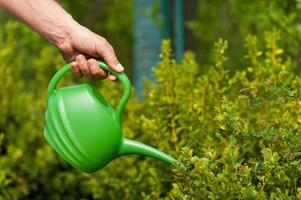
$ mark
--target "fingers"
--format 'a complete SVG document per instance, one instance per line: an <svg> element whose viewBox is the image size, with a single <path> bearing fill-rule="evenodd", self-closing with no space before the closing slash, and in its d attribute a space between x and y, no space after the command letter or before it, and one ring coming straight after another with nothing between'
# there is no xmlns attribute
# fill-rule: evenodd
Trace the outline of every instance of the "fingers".
<svg viewBox="0 0 301 200"><path fill-rule="evenodd" d="M117 80L116 76L113 75L109 73L108 78L108 79L112 81L116 81Z"/></svg>
<svg viewBox="0 0 301 200"><path fill-rule="evenodd" d="M76 62L72 62L71 65L72 70L75 75L77 76L81 76L81 72L80 71L79 66Z"/></svg>
<svg viewBox="0 0 301 200"><path fill-rule="evenodd" d="M107 77L108 76L107 73L108 72L106 72L98 66L100 65L98 63L95 59L89 59L88 62L88 66L90 70L92 76L96 78L100 78L103 79Z"/></svg>
<svg viewBox="0 0 301 200"><path fill-rule="evenodd" d="M113 47L103 38L101 38L101 45L98 45L96 49L97 53L98 56L103 58L106 62L114 71L118 72L122 72L124 69L122 65L119 62L115 54Z"/></svg>
<svg viewBox="0 0 301 200"><path fill-rule="evenodd" d="M102 69L100 67L97 61L98 60L92 59L87 60L84 56L80 54L81 55L76 56L75 62L72 62L71 66L72 68L73 73L77 76L84 75L88 77L94 76L92 77L103 79L108 77L109 80L114 81L117 79L114 75L110 74L108 76L108 73Z"/></svg>
<svg viewBox="0 0 301 200"><path fill-rule="evenodd" d="M88 68L88 64L86 59L83 55L79 54L81 55L76 56L76 63L78 64L80 71L83 75L88 76L88 77L91 76L89 66Z"/></svg>

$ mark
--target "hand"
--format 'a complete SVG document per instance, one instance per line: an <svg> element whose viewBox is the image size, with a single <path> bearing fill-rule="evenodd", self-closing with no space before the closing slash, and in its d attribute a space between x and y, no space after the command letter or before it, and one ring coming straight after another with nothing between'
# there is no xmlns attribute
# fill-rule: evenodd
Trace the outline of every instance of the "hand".
<svg viewBox="0 0 301 200"><path fill-rule="evenodd" d="M94 33L88 29L82 26L75 21L70 14L69 14L53 0L45 0L41 1L35 0L0 0L0 7L5 9L25 22L55 45L56 45L61 52L65 60L69 62L75 60L72 64L73 73L80 75L80 74L103 78L107 77L111 80L115 80L116 76L110 75L108 76L106 72L99 68L97 61L91 57L104 59L111 68L117 72L121 72L124 70L117 58L111 45L102 37Z"/></svg>
<svg viewBox="0 0 301 200"><path fill-rule="evenodd" d="M109 77L107 78L113 81L117 79L115 76L106 72L99 67L97 60L88 57L101 58L114 70L121 73L124 69L118 60L116 56L113 48L106 40L106 39L94 33L88 29L78 24L78 26L72 28L68 35L57 44L56 45L62 54L65 60L69 62L74 60L71 66L74 74L79 75L84 75L90 77L104 78Z"/></svg>

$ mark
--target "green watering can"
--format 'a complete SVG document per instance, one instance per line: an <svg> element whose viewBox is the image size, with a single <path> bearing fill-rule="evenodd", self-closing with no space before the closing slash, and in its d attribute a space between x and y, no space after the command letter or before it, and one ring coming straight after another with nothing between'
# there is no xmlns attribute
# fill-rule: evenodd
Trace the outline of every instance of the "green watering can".
<svg viewBox="0 0 301 200"><path fill-rule="evenodd" d="M115 111L112 107L96 89L87 84L83 84L59 88L56 87L59 81L67 72L71 71L71 65L67 64L56 73L50 82L47 93L47 108L45 116L46 120L46 125L44 131L44 135L49 144L54 148L54 150L73 166L84 172L91 173L101 169L114 159L126 154L137 154L152 157L168 164L176 162L174 158L154 148L143 144L123 137L121 128L122 114L131 92L131 85L127 76L123 73L116 73L103 62L99 61L101 68L115 75L122 83L124 87L123 95Z"/></svg>

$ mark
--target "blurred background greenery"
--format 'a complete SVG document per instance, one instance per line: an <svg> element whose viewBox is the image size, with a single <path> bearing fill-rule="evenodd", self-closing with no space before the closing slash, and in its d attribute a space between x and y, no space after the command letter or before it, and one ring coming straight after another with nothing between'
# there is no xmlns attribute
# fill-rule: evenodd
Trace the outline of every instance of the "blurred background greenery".
<svg viewBox="0 0 301 200"><path fill-rule="evenodd" d="M184 37L184 44L185 50L193 50L196 54L197 61L207 69L209 64L213 59L213 55L212 51L214 42L221 38L227 39L229 43L229 59L228 64L230 68L234 70L244 66L244 55L246 51L244 44L245 37L249 34L253 34L262 38L265 30L276 29L280 31L285 40L280 41L287 50L289 55L300 65L301 63L301 54L300 45L301 37L300 14L301 0L284 0L264 1L258 0L248 1L230 0L221 2L218 0L209 1L191 0L189 1L183 1ZM129 76L133 78L134 50L135 39L133 34L135 26L134 15L135 9L140 9L134 6L138 1L97 0L70 1L62 0L58 2L80 23L106 38L113 46L121 62L126 66ZM141 0L148 2L153 2L149 8L144 8L149 11L144 15L149 15L157 26L165 26L169 29L173 29L172 25L174 16L172 10L176 1L170 0ZM2 11L0 13L0 21L2 25L13 19ZM169 13L169 16L165 19L160 15L158 7L162 6L162 2L167 3L169 7L160 8L163 13ZM164 36L174 38L174 30L167 30L168 34L163 34ZM167 19L168 23L159 22ZM22 40L27 40L32 42L30 39L22 38ZM262 46L264 41L258 41ZM155 48L159 49L159 45Z"/></svg>
<svg viewBox="0 0 301 200"><path fill-rule="evenodd" d="M137 156L132 156L121 158L95 174L84 174L71 167L50 148L43 137L45 101L46 90L50 79L57 69L64 63L58 51L37 34L0 10L0 199L268 199L301 199L300 128L301 119L300 100L301 32L301 0L295 0L229 0L225 1L213 0L190 0L183 3L184 19L184 43L186 52L182 59L177 62L173 59L175 44L171 30L171 42L163 40L161 53L153 66L156 83L145 81L145 98L138 102L133 95L125 114L124 129L125 135L159 148L180 159L187 167L186 171L179 169L171 169L158 161ZM75 19L95 32L107 38L114 47L133 82L135 78L134 58L135 46L134 27L135 1L99 0L58 1ZM70 74L61 85L67 85L88 81L100 90L115 105L119 98L121 89L120 85L112 83L77 79ZM149 8L150 17L155 21L159 20L157 7L162 1L156 0ZM173 5L175 1L169 0L169 5Z"/></svg>

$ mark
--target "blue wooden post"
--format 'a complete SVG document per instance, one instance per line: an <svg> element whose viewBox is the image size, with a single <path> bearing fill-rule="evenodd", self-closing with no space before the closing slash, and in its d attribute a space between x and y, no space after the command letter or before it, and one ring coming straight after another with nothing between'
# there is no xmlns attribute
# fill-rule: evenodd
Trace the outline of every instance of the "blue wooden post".
<svg viewBox="0 0 301 200"><path fill-rule="evenodd" d="M160 52L160 43L163 38L167 38L169 36L168 19L167 21L168 13L168 0L134 0L134 85L136 89L138 99L143 97L143 86L145 78L153 80L152 69L157 64L158 60L158 56ZM153 7L158 5L156 16L153 16L151 12ZM159 19L161 21L155 21Z"/></svg>
<svg viewBox="0 0 301 200"><path fill-rule="evenodd" d="M135 86L138 98L142 98L143 94L143 85L145 78L153 81L152 68L157 64L160 51L160 43L163 38L170 38L171 27L173 28L172 41L174 45L175 53L175 57L177 61L181 60L183 55L184 47L183 7L183 0L173 0L170 6L168 0L134 0L134 86ZM174 8L172 13L169 8ZM157 12L152 13L152 9ZM171 17L169 13L173 14ZM172 23L170 26L170 20Z"/></svg>
<svg viewBox="0 0 301 200"><path fill-rule="evenodd" d="M175 49L175 57L177 61L181 60L183 55L184 49L184 36L183 17L183 0L175 0L174 3L174 31Z"/></svg>

